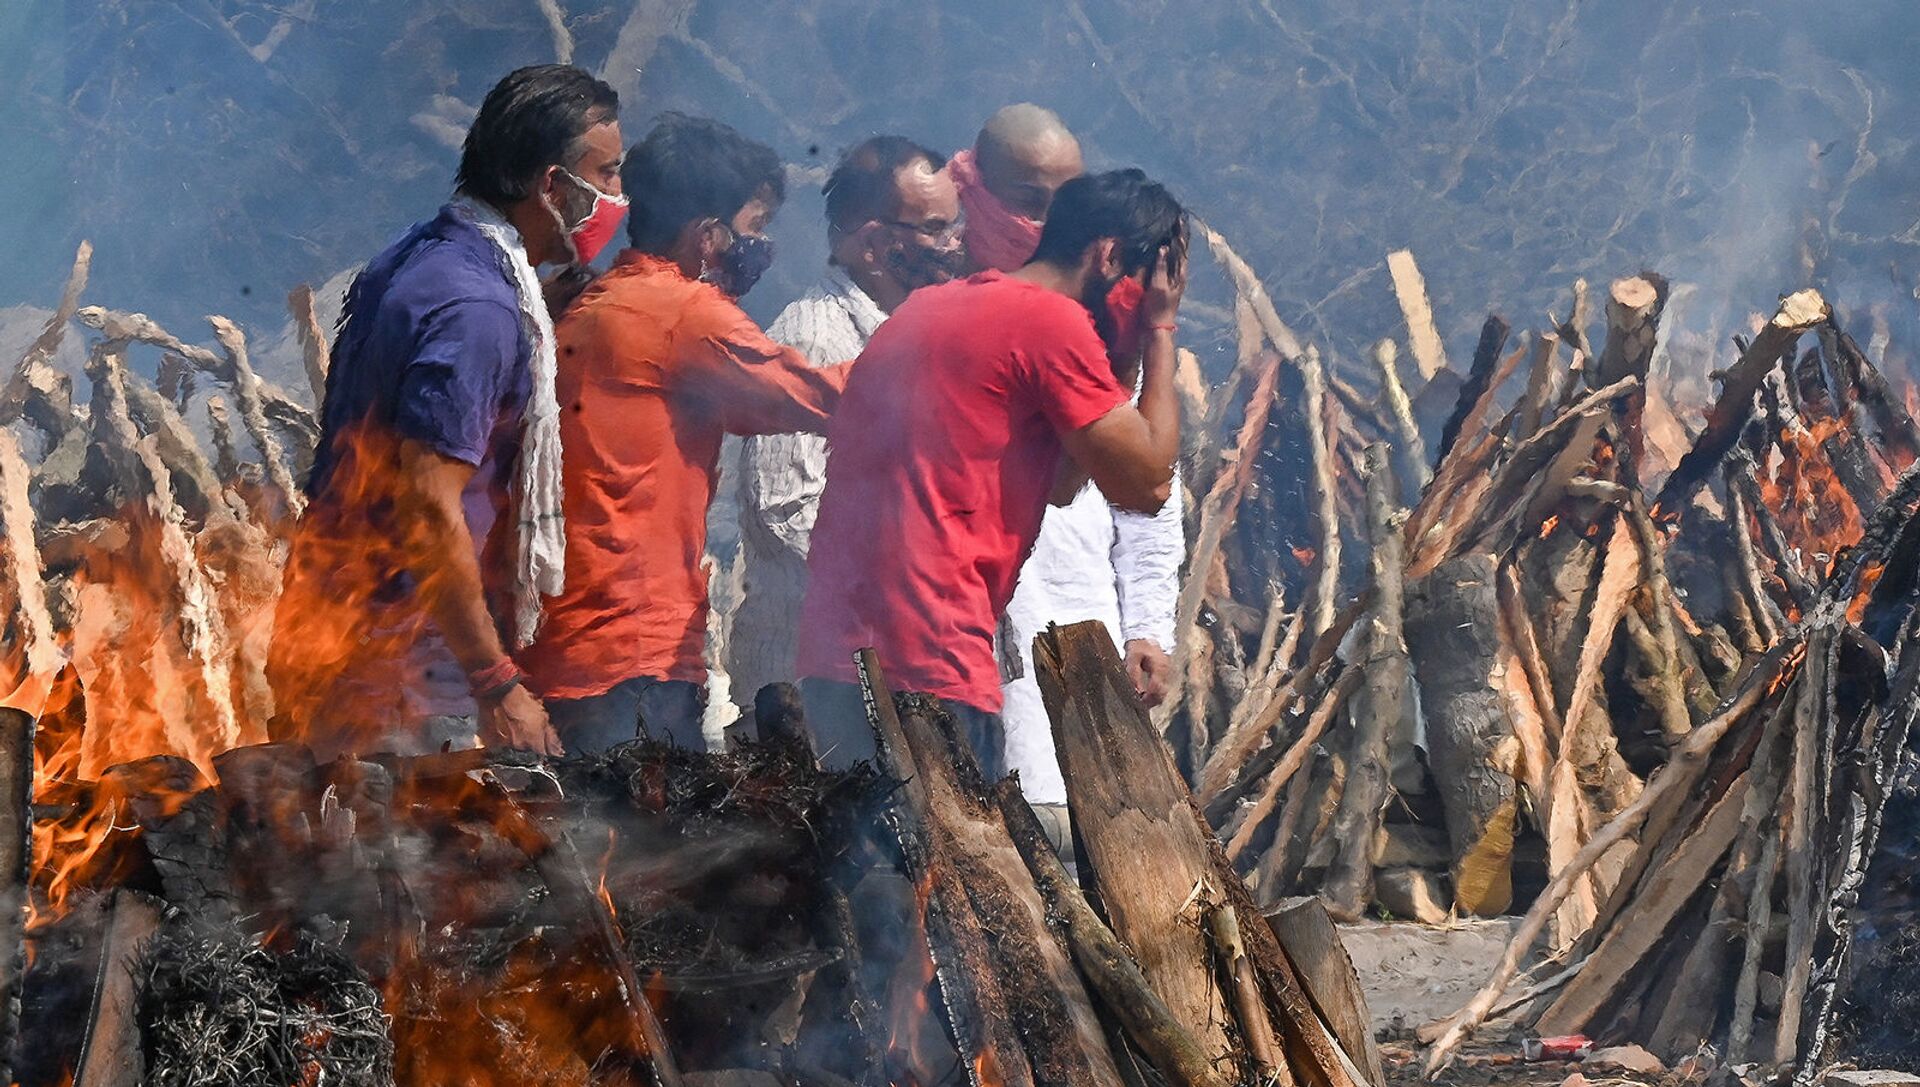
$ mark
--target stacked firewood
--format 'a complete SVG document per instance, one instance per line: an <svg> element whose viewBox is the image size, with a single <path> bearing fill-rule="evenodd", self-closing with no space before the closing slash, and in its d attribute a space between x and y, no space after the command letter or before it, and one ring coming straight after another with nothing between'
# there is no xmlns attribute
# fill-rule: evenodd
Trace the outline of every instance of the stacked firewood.
<svg viewBox="0 0 1920 1087"><path fill-rule="evenodd" d="M1408 396L1390 343L1377 353L1379 396L1327 395L1323 362L1280 324L1250 271L1209 231L1209 241L1241 293L1243 366L1215 395L1247 397L1233 453L1199 452L1188 464L1208 479L1181 619L1196 624L1177 710L1162 721L1190 762L1197 797L1261 897L1316 892L1339 918L1377 909L1427 920L1531 908L1497 982L1440 1033L1435 1066L1497 1006L1520 963L1544 950L1524 998L1500 1008L1540 1032L1636 1040L1675 1060L1708 1043L1729 1060L1798 1061L1810 1076L1828 1039L1850 940L1844 913L1859 890L1893 769L1906 746L1920 654L1908 652L1920 426L1815 290L1793 293L1745 338L1697 427L1660 341L1669 283L1649 272L1610 284L1598 349L1589 345L1584 284L1568 317L1512 346L1506 322L1489 317L1465 378L1452 381L1409 255L1388 260L1424 385ZM1298 572L1249 561L1234 540L1307 539ZM1338 573L1342 531L1367 560L1335 613L1321 585ZM1427 467L1415 402L1452 397ZM1280 432L1288 370L1297 372L1298 415L1318 423ZM1305 500L1277 514L1253 502L1262 486L1291 497L1303 478ZM1285 475L1290 437L1310 446ZM1365 489L1356 518L1347 474Z"/></svg>
<svg viewBox="0 0 1920 1087"><path fill-rule="evenodd" d="M871 651L860 661L886 773L904 782L891 812L907 869L920 890L924 930L953 1038L970 1060L975 1085L1141 1083L1141 1066L1176 1085L1287 1084L1359 1087L1384 1083L1364 999L1329 919L1311 899L1265 918L1210 832L1133 690L1105 628L1092 622L1046 632L1036 640L1035 664L1068 783L1079 865L1077 881L1057 857L1013 778L988 787L951 717L923 695L891 695Z"/></svg>

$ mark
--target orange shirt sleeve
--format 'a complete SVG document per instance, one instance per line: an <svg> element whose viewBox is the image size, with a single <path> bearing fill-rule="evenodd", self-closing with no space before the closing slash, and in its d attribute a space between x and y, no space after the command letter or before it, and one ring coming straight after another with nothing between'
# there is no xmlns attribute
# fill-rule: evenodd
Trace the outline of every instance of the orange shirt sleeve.
<svg viewBox="0 0 1920 1087"><path fill-rule="evenodd" d="M701 299L684 315L674 347L673 390L674 398L691 402L714 414L728 433L744 435L802 432L822 434L844 388L850 363L816 369L799 350L774 342L735 305L720 299Z"/></svg>

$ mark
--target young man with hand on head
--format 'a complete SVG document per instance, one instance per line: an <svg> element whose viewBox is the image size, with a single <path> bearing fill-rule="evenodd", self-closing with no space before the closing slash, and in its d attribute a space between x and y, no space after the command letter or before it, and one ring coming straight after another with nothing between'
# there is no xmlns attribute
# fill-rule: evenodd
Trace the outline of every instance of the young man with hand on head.
<svg viewBox="0 0 1920 1087"><path fill-rule="evenodd" d="M865 140L844 154L825 185L830 261L823 279L783 310L767 331L772 339L798 348L817 367L856 358L882 321L916 289L949 281L964 272L959 198L942 156L903 137L884 135ZM792 679L801 600L805 589L808 546L826 473L827 442L816 434L754 436L741 444L739 487L743 593L730 628L726 662L734 700L749 710L763 685Z"/></svg>
<svg viewBox="0 0 1920 1087"><path fill-rule="evenodd" d="M827 483L814 531L797 666L816 743L825 762L842 766L874 754L851 659L859 648L874 647L893 687L936 695L955 714L990 779L1001 777L1007 764L994 633L1066 459L1118 506L1152 513L1168 501L1178 447L1178 416L1173 386L1173 324L1185 282L1186 235L1183 211L1166 190L1135 169L1076 178L1058 189L1032 261L1012 275L994 271L914 293L875 334L855 366L831 428ZM1141 390L1136 407L1108 352L1129 336L1142 344ZM1137 309L1123 320L1108 302L1125 279L1140 289Z"/></svg>
<svg viewBox="0 0 1920 1087"><path fill-rule="evenodd" d="M305 516L294 535L267 670L276 697L275 738L307 742L323 758L350 751L419 754L474 741L558 753L547 715L506 652L533 637L544 598L559 593L564 578L555 336L536 270L541 264L587 264L616 230L624 211L616 92L577 67L546 65L515 70L489 91L466 138L453 200L369 262L350 288L332 358Z"/></svg>
<svg viewBox="0 0 1920 1087"><path fill-rule="evenodd" d="M774 152L718 122L668 113L627 156L621 180L633 203L628 248L575 302L559 324L561 429L566 448L566 592L552 601L538 638L519 657L568 751L598 751L635 737L643 720L650 736L701 750L708 580L700 562L723 436L823 430L845 382L844 368L814 368L802 353L771 341L737 304L773 259L765 229L784 198L784 167Z"/></svg>

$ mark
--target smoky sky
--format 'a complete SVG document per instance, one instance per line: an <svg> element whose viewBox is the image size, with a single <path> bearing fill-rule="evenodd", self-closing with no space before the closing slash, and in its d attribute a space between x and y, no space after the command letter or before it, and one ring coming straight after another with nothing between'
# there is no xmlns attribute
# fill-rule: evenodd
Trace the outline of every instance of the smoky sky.
<svg viewBox="0 0 1920 1087"><path fill-rule="evenodd" d="M283 327L285 291L300 281L321 283L365 259L447 196L462 130L489 85L512 67L569 56L617 86L629 141L666 108L715 116L762 140L816 180L841 149L875 132L897 132L949 151L967 144L987 112L1020 99L1053 106L1083 138L1091 168L1140 165L1226 234L1266 279L1283 316L1341 360L1400 328L1382 263L1387 250L1409 245L1422 263L1450 351L1463 357L1485 312L1498 311L1522 329L1565 307L1572 278L1606 281L1647 267L1675 279L1678 318L1718 339L1785 290L1817 284L1856 322L1876 306L1898 341L1911 339L1920 212L1914 197L1920 78L1912 58L1920 6L1906 3L1403 0L1233 0L1183 4L1152 0L901 2L897 0L414 0L8 0L0 8L0 304L51 304L78 241L94 240L93 302L148 312L192 338L205 338L204 314L227 313L264 338ZM781 258L747 303L765 321L818 274L825 256L818 195L802 180L773 226Z"/></svg>

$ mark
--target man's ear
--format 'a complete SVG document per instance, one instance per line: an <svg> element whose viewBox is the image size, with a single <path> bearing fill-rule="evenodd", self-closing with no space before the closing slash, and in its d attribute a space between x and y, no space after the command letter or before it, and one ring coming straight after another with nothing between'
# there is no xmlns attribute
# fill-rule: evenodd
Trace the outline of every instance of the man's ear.
<svg viewBox="0 0 1920 1087"><path fill-rule="evenodd" d="M1118 240L1111 238L1099 238L1090 246L1094 258L1092 264L1093 270L1104 280L1116 279L1124 272Z"/></svg>

